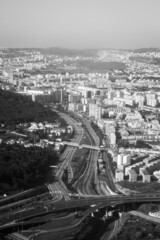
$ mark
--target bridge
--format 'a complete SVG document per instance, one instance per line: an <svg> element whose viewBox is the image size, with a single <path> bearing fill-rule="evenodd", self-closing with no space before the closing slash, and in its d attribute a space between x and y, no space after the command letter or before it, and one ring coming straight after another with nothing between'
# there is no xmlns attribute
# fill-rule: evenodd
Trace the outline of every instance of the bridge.
<svg viewBox="0 0 160 240"><path fill-rule="evenodd" d="M91 213L98 209L109 207L114 208L118 205L137 203L150 203L148 202L160 203L160 194L156 194L150 193L152 194L145 194L123 195L105 196L95 197L85 198L81 199L65 201L65 200L57 202L55 202L52 200L45 203L40 203L36 205L35 209L38 208L38 210L35 214L31 213L32 214L27 216L27 209L23 213L21 216L21 210L18 214L13 211L12 218L14 217L15 221L9 221L9 222L5 224L0 226L0 231L3 230L5 231L12 228L17 228L23 224L23 227L27 226L32 223L32 224L36 224L39 222L44 222L43 216L46 215L59 211L74 210L80 208L89 207ZM14 216L15 213L15 218Z"/></svg>
<svg viewBox="0 0 160 240"><path fill-rule="evenodd" d="M104 148L96 146L89 145L85 144L80 145L80 144L74 142L70 142L64 141L61 143L64 145L75 147L80 149L84 148L98 151L104 150Z"/></svg>
<svg viewBox="0 0 160 240"><path fill-rule="evenodd" d="M11 239L18 240L29 240L29 238L24 236L25 235L20 234L15 232L16 233L8 234L7 238L8 236L8 239L13 240Z"/></svg>

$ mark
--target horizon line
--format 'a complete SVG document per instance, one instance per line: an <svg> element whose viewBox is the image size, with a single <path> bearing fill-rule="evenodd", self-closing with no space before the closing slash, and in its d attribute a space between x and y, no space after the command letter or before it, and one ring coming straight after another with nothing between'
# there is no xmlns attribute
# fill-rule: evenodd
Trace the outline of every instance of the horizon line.
<svg viewBox="0 0 160 240"><path fill-rule="evenodd" d="M25 47L27 46L21 47L12 47L0 46L0 49L55 49L53 48L57 49L72 50L78 51L85 50L131 50L146 49L155 49L160 50L160 47L146 47L130 48L106 48L108 47L100 48L96 47L98 48L71 48L65 47L55 46L41 47L37 46L39 47Z"/></svg>

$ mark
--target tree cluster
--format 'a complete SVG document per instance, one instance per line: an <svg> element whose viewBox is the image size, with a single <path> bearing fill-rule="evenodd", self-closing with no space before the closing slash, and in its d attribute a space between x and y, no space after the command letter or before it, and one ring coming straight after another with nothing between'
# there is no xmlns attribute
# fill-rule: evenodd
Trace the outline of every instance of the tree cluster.
<svg viewBox="0 0 160 240"><path fill-rule="evenodd" d="M8 145L2 142L0 145L0 194L7 192L31 188L39 185L44 184L47 176L50 170L50 165L56 164L58 161L58 157L55 151L36 147L25 148L24 146L16 144L12 145Z"/></svg>
<svg viewBox="0 0 160 240"><path fill-rule="evenodd" d="M58 117L57 113L53 112L49 109L44 107L40 104L31 100L30 97L21 95L13 92L0 90L0 123L2 123L6 125L18 124L24 122L29 122L36 121L34 122L47 121L53 121L58 118Z"/></svg>

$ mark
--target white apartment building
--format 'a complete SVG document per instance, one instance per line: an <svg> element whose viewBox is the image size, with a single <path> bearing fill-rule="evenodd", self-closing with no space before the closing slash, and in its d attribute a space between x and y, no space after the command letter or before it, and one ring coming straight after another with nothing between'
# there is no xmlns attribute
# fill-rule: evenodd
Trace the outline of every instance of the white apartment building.
<svg viewBox="0 0 160 240"><path fill-rule="evenodd" d="M129 181L132 182L136 182L137 180L137 172L136 174L135 170L131 169L128 171L129 179Z"/></svg>
<svg viewBox="0 0 160 240"><path fill-rule="evenodd" d="M139 106L143 106L145 101L145 96L136 94L137 95L134 95L135 104L136 103L140 104L139 105Z"/></svg>
<svg viewBox="0 0 160 240"><path fill-rule="evenodd" d="M158 101L156 100L158 99L151 98L147 98L147 105L153 107L155 107L156 106Z"/></svg>
<svg viewBox="0 0 160 240"><path fill-rule="evenodd" d="M83 105L81 104L76 103L78 104L75 103L69 103L68 108L69 111L83 111Z"/></svg>
<svg viewBox="0 0 160 240"><path fill-rule="evenodd" d="M124 167L122 166L127 166L131 164L131 155L129 154L118 154L117 159L117 168L121 169Z"/></svg>
<svg viewBox="0 0 160 240"><path fill-rule="evenodd" d="M105 127L105 132L108 137L109 137L110 141L111 144L114 145L116 144L116 139L115 130L115 126L111 124L106 124Z"/></svg>
<svg viewBox="0 0 160 240"><path fill-rule="evenodd" d="M95 104L90 103L89 106L89 116L91 117L95 117L95 119L98 119L96 120L101 119L102 113L102 107L99 106Z"/></svg>
<svg viewBox="0 0 160 240"><path fill-rule="evenodd" d="M116 169L115 174L116 181L123 181L124 179L124 172L122 170L118 169Z"/></svg>
<svg viewBox="0 0 160 240"><path fill-rule="evenodd" d="M115 146L116 142L116 136L114 132L113 132L111 133L110 134L110 143Z"/></svg>

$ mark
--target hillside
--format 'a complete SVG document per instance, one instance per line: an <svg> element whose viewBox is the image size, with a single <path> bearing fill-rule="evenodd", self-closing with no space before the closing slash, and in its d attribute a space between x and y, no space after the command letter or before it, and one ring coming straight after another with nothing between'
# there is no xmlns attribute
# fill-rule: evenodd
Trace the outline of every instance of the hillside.
<svg viewBox="0 0 160 240"><path fill-rule="evenodd" d="M0 194L6 193L10 193L24 189L35 187L45 183L46 179L49 175L50 171L50 164L57 164L59 158L56 152L51 148L46 148L44 149L39 147L33 146L26 148L25 146L18 144L7 144L3 142L0 145ZM32 102L32 101L29 97L20 95L9 91L0 90L0 126L3 122L5 128L1 128L3 133L3 129L14 130L16 129L18 123L30 122L51 121L53 122L59 118L57 114L53 112L49 109L42 106L41 104Z"/></svg>
<svg viewBox="0 0 160 240"><path fill-rule="evenodd" d="M72 49L57 47L52 47L48 48L9 48L3 51L6 55L4 56L9 57L16 57L17 55L20 56L24 56L26 55L25 51L39 51L41 54L48 55L46 54L62 56L74 57L77 56L88 57L92 57L97 55L97 49Z"/></svg>
<svg viewBox="0 0 160 240"><path fill-rule="evenodd" d="M159 48L155 48L151 47L152 48L142 48L134 49L135 54L136 53L140 53L153 52L159 52L160 50Z"/></svg>
<svg viewBox="0 0 160 240"><path fill-rule="evenodd" d="M25 148L24 146L16 144L12 145L8 145L2 142L0 145L0 194L13 192L24 189L28 189L34 187L39 186L45 183L46 179L49 175L50 171L50 164L57 164L58 160L58 156L54 150L42 149L43 148L33 147Z"/></svg>
<svg viewBox="0 0 160 240"><path fill-rule="evenodd" d="M40 104L32 101L29 96L24 96L8 91L4 91L0 89L0 123L2 123L6 125L19 124L17 123L36 121L38 122L43 121L52 121L52 122L58 118L58 115L47 108L44 107Z"/></svg>

